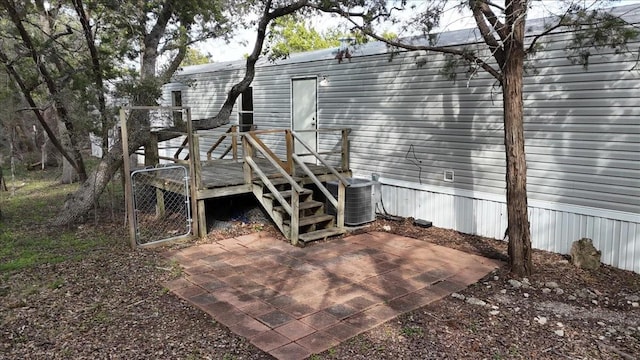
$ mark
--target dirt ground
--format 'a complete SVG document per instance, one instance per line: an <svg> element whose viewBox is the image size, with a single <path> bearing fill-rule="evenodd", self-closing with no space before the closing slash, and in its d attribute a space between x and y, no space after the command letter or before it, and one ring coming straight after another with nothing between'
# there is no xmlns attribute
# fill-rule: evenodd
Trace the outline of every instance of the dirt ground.
<svg viewBox="0 0 640 360"><path fill-rule="evenodd" d="M527 279L512 279L505 266L459 293L390 321L311 358L321 359L639 359L640 352L640 275L604 266L595 272L576 269L561 255L534 251L535 274ZM201 312L169 293L161 284L181 275L179 268L161 256L161 249L130 251L125 241L84 250L71 260L3 274L0 278L0 359L266 359L270 357ZM379 220L364 230L387 231L489 257L506 260L506 243L442 229L415 227L410 220L400 222ZM259 230L275 232L270 225L236 224L230 228L213 232L201 243ZM102 225L94 226L79 227L88 236L98 236L102 232L124 231Z"/></svg>

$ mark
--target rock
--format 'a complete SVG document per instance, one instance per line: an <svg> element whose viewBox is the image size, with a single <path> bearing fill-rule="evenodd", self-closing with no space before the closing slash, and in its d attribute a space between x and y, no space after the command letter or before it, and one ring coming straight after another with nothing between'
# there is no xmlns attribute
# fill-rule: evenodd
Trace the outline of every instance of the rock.
<svg viewBox="0 0 640 360"><path fill-rule="evenodd" d="M588 289L585 288L577 291L576 295L581 298L586 298L593 299L597 298L597 295L593 292Z"/></svg>
<svg viewBox="0 0 640 360"><path fill-rule="evenodd" d="M514 310L514 312L519 312L520 311L520 307L516 307L512 310Z"/></svg>
<svg viewBox="0 0 640 360"><path fill-rule="evenodd" d="M601 322L597 322L597 324L601 326L605 326L606 324L605 323L600 321Z"/></svg>
<svg viewBox="0 0 640 360"><path fill-rule="evenodd" d="M492 315L495 316L499 314L501 312L497 310L493 310L489 312L491 316Z"/></svg>
<svg viewBox="0 0 640 360"><path fill-rule="evenodd" d="M500 291L501 294L506 294L507 292L507 290L505 289L503 289L501 290Z"/></svg>
<svg viewBox="0 0 640 360"><path fill-rule="evenodd" d="M530 280L527 278L523 278L522 281L522 283L527 285L531 285Z"/></svg>
<svg viewBox="0 0 640 360"><path fill-rule="evenodd" d="M451 297L456 298L454 299L465 300L466 297L463 295L455 292L451 294Z"/></svg>
<svg viewBox="0 0 640 360"><path fill-rule="evenodd" d="M547 294L551 293L552 290L550 288L546 288L546 287L542 289L543 294Z"/></svg>
<svg viewBox="0 0 640 360"><path fill-rule="evenodd" d="M514 279L510 279L508 282L512 287L517 289L522 287L522 283L519 281Z"/></svg>
<svg viewBox="0 0 640 360"><path fill-rule="evenodd" d="M546 317L542 317L543 316L539 317L536 317L533 319L541 325L545 325L547 323L548 319Z"/></svg>
<svg viewBox="0 0 640 360"><path fill-rule="evenodd" d="M560 329L553 332L558 336L562 336L560 337L564 336L564 330L562 329Z"/></svg>
<svg viewBox="0 0 640 360"><path fill-rule="evenodd" d="M545 285L546 287L554 289L554 288L558 288L559 286L556 282L552 281L548 282L546 282Z"/></svg>
<svg viewBox="0 0 640 360"><path fill-rule="evenodd" d="M625 299L632 302L640 302L640 296L634 295L630 295L625 298Z"/></svg>
<svg viewBox="0 0 640 360"><path fill-rule="evenodd" d="M555 288L555 292L557 295L561 295L564 294L564 290L560 288Z"/></svg>
<svg viewBox="0 0 640 360"><path fill-rule="evenodd" d="M570 295L566 298L571 301L575 301L577 298L577 297L573 295Z"/></svg>
<svg viewBox="0 0 640 360"><path fill-rule="evenodd" d="M591 239L583 238L578 240L573 243L570 251L571 259L572 264L577 267L582 269L595 270L599 268L601 260L601 252L595 248Z"/></svg>
<svg viewBox="0 0 640 360"><path fill-rule="evenodd" d="M640 307L640 302L632 302L631 306L632 304L632 308L633 307L635 308Z"/></svg>
<svg viewBox="0 0 640 360"><path fill-rule="evenodd" d="M498 276L494 276L493 279L494 281L498 281L499 279L499 277Z"/></svg>
<svg viewBox="0 0 640 360"><path fill-rule="evenodd" d="M594 305L598 305L598 301L597 300L593 300L591 301Z"/></svg>
<svg viewBox="0 0 640 360"><path fill-rule="evenodd" d="M525 293L522 295L526 298L529 298L530 294L529 296L529 293Z"/></svg>
<svg viewBox="0 0 640 360"><path fill-rule="evenodd" d="M467 297L466 301L468 304L480 306L486 306L487 304L485 301L472 297L468 298Z"/></svg>
<svg viewBox="0 0 640 360"><path fill-rule="evenodd" d="M388 232L391 231L391 227L388 225L384 225L383 228L383 230Z"/></svg>

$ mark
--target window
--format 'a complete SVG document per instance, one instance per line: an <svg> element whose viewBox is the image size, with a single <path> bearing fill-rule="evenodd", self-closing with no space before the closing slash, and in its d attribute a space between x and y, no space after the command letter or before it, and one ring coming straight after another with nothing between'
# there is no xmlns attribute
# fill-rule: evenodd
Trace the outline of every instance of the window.
<svg viewBox="0 0 640 360"><path fill-rule="evenodd" d="M171 94L172 102L172 106L181 107L182 105L182 96L181 91L172 91ZM174 125L176 125L182 123L182 111L174 111L173 113L173 117Z"/></svg>
<svg viewBox="0 0 640 360"><path fill-rule="evenodd" d="M241 132L250 131L253 125L253 94L252 87L249 87L243 91L241 95L240 107L239 116L239 128Z"/></svg>

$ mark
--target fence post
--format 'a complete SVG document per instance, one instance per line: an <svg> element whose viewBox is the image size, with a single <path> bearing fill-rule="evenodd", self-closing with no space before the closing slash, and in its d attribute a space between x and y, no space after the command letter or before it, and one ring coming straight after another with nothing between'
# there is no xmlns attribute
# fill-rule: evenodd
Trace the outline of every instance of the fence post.
<svg viewBox="0 0 640 360"><path fill-rule="evenodd" d="M190 108L185 108L187 120L187 135L189 148L189 164L190 168L189 172L190 184L190 201L192 217L192 230L194 235L202 237L206 234L206 229L200 229L199 227L201 216L206 218L206 214L199 212L197 192L198 194L200 183L200 173L201 167L199 151L199 145L197 137L194 133L192 125L191 114ZM193 220L195 217L196 221Z"/></svg>
<svg viewBox="0 0 640 360"><path fill-rule="evenodd" d="M131 247L135 249L136 247L135 218L133 202L133 194L131 184L131 175L128 145L128 135L126 117L125 109L120 107L121 144L122 142L123 160L123 175L125 187L125 198L127 209L127 216L129 224L129 229L130 243Z"/></svg>

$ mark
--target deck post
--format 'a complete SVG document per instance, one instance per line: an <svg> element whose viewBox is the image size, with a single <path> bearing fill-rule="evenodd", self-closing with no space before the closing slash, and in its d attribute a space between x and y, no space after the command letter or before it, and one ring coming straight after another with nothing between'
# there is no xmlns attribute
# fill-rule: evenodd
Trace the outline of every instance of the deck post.
<svg viewBox="0 0 640 360"><path fill-rule="evenodd" d="M232 125L231 128L231 137L232 145L231 143L232 149L232 156L234 161L238 161L238 151L237 136L238 134L236 125Z"/></svg>
<svg viewBox="0 0 640 360"><path fill-rule="evenodd" d="M296 189L292 189L291 204L292 214L291 212L290 231L290 241L292 245L297 245L298 241L299 233L299 216L300 212L299 207L299 194Z"/></svg>
<svg viewBox="0 0 640 360"><path fill-rule="evenodd" d="M205 200L203 198L202 200L198 199L197 202L198 215L197 219L198 225L197 227L199 231L198 235L200 238L204 238L207 235L206 218Z"/></svg>
<svg viewBox="0 0 640 360"><path fill-rule="evenodd" d="M338 187L337 210L336 208L337 216L337 228L344 228L345 214L345 198L346 190L345 185L342 181L338 181Z"/></svg>
<svg viewBox="0 0 640 360"><path fill-rule="evenodd" d="M348 137L349 129L342 129L341 133L342 133L341 156L341 163L342 171L348 171L350 166L349 161L349 141Z"/></svg>
<svg viewBox="0 0 640 360"><path fill-rule="evenodd" d="M191 117L191 112L190 108L185 108L187 127L187 133L189 156L189 166L190 194L191 216L192 214L191 224L193 235L201 237L206 233L206 228L203 230L199 229L200 216L204 216L206 220L206 214L200 214L198 210L198 200L197 195L200 184L198 180L200 175L198 169L199 167L201 169L198 140L193 132ZM198 221L193 220L194 216Z"/></svg>
<svg viewBox="0 0 640 360"><path fill-rule="evenodd" d="M295 176L295 168L292 155L294 150L294 140L293 135L290 130L285 130L286 151L287 171L291 176Z"/></svg>

